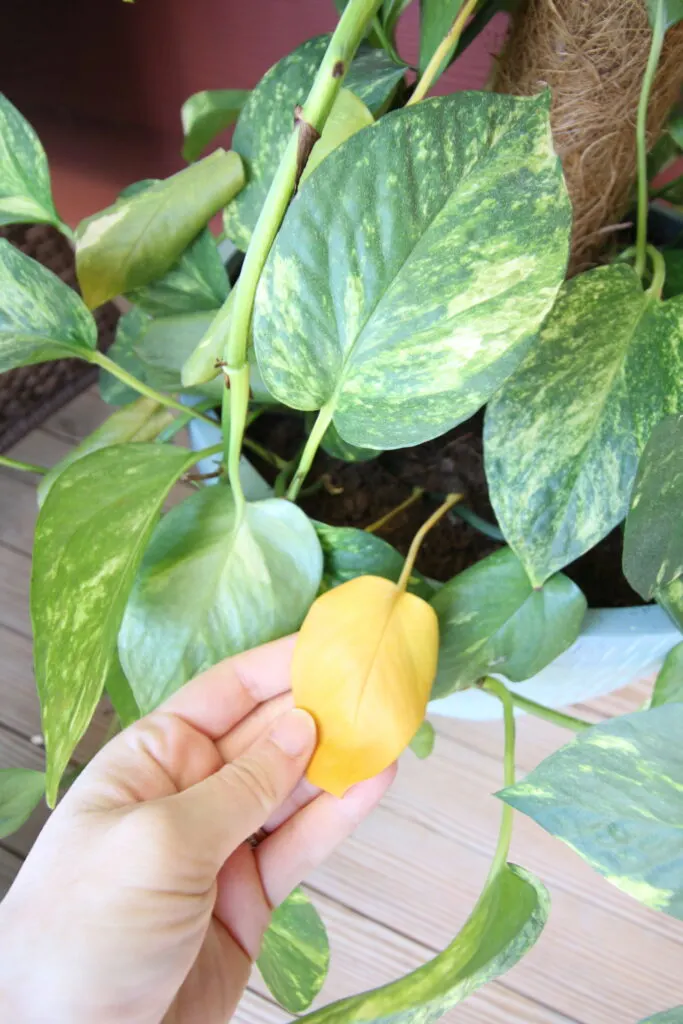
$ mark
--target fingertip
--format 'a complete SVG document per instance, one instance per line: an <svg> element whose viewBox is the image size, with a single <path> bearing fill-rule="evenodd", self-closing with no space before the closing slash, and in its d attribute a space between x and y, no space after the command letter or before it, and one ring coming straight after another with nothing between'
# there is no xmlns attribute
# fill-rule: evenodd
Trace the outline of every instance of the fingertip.
<svg viewBox="0 0 683 1024"><path fill-rule="evenodd" d="M269 738L288 757L297 758L307 753L310 757L314 749L317 737L317 728L313 717L305 710L298 708L288 710L278 718L270 729Z"/></svg>
<svg viewBox="0 0 683 1024"><path fill-rule="evenodd" d="M396 761L376 776L354 785L345 793L340 802L346 812L350 812L358 820L372 810L380 801L395 779L398 768Z"/></svg>

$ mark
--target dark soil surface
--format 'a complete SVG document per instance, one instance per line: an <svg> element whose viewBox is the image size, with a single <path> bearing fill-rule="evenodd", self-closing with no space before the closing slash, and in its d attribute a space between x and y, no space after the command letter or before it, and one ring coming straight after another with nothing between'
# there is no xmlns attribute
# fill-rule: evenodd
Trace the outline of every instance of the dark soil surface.
<svg viewBox="0 0 683 1024"><path fill-rule="evenodd" d="M416 447L385 452L369 462L346 463L319 452L306 487L324 478L325 484L300 498L301 507L312 517L333 525L344 525L362 528L372 523L409 497L414 487L422 487L426 493L377 533L405 554L416 531L447 492L464 493L466 506L481 517L495 524L484 473L482 433L483 414L479 414L443 436ZM501 546L452 514L439 522L426 537L417 560L417 568L426 575L444 582ZM621 531L619 527L587 554L564 570L581 588L592 607L613 607L643 604L625 580L621 570ZM249 428L249 436L286 459L296 456L305 437L303 417L273 413L263 415ZM263 475L273 482L274 470L249 454Z"/></svg>

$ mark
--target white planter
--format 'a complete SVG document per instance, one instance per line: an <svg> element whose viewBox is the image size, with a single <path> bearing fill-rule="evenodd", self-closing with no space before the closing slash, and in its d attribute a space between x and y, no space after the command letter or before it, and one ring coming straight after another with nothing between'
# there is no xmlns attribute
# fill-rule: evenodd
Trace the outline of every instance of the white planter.
<svg viewBox="0 0 683 1024"><path fill-rule="evenodd" d="M508 685L521 695L552 707L560 707L589 700L625 686L654 672L670 649L681 640L681 635L662 610L657 605L614 609L591 609L587 611L580 636L569 649L541 672L526 682ZM430 713L453 718L484 720L500 717L501 707L498 700L480 690L471 689L429 703ZM271 496L272 490L246 459L242 458L240 466L245 493L252 501ZM194 419L188 426L190 442L195 450L214 445L221 440L220 429ZM211 472L220 460L220 455L198 463L201 472Z"/></svg>

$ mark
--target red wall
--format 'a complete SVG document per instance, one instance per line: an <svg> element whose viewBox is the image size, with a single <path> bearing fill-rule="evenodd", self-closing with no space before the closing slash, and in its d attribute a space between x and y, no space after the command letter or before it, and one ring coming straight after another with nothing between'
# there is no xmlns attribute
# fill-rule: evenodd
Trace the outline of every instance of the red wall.
<svg viewBox="0 0 683 1024"><path fill-rule="evenodd" d="M307 37L332 29L337 16L331 0L138 0L22 0L3 11L3 55L0 87L33 121L44 140L53 169L55 195L63 216L73 221L110 201L119 187L135 177L167 174L181 167L179 108L185 97L203 88L252 87L270 65ZM486 80L491 56L499 47L506 23L499 17L440 82L440 92L458 88L480 88ZM408 60L417 57L417 3L404 15L399 38L401 50Z"/></svg>

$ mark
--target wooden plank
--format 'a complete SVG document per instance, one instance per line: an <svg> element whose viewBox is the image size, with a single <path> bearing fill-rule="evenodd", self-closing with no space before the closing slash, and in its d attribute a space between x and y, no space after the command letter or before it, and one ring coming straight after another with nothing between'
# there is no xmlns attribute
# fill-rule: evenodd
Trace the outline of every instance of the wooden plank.
<svg viewBox="0 0 683 1024"><path fill-rule="evenodd" d="M29 610L30 557L23 553L15 551L0 544L0 624L29 637L31 633Z"/></svg>
<svg viewBox="0 0 683 1024"><path fill-rule="evenodd" d="M248 989L244 995L232 1019L233 1024L291 1024L292 1016L270 1001Z"/></svg>
<svg viewBox="0 0 683 1024"><path fill-rule="evenodd" d="M664 917L669 935L622 916L616 923L614 914L572 892L549 885L554 905L550 922L533 953L505 979L508 985L532 1000L541 1002L566 1016L595 1024L618 1024L644 1016L654 1005L665 1006L677 1003L678 976L683 942L683 923ZM442 949L459 929L480 892L491 857L380 807L334 857L308 880L318 891L433 949ZM568 849L537 830L531 842L515 843L513 861L530 866L536 842L555 842L556 855L570 878L579 869L578 860ZM479 814L479 806L460 807L463 816ZM643 922L654 912L640 907ZM596 875L594 885L608 885Z"/></svg>
<svg viewBox="0 0 683 1024"><path fill-rule="evenodd" d="M9 450L6 454L12 458L39 466L50 467L60 461L73 446L73 442L59 438L41 429L37 429L27 435ZM40 478L37 474L33 474L1 467L0 473L14 476L26 482L30 481L35 485Z"/></svg>
<svg viewBox="0 0 683 1024"><path fill-rule="evenodd" d="M32 551L34 529L38 511L35 488L33 484L33 474L27 483L15 475L6 474L0 481L0 542L28 554Z"/></svg>
<svg viewBox="0 0 683 1024"><path fill-rule="evenodd" d="M72 444L77 443L100 426L102 422L115 412L117 408L104 402L100 396L98 386L94 384L42 423L42 428L52 434L63 438Z"/></svg>
<svg viewBox="0 0 683 1024"><path fill-rule="evenodd" d="M21 866L22 861L20 857L8 850L0 846L0 900L5 896ZM274 1021L273 1024L280 1024Z"/></svg>

